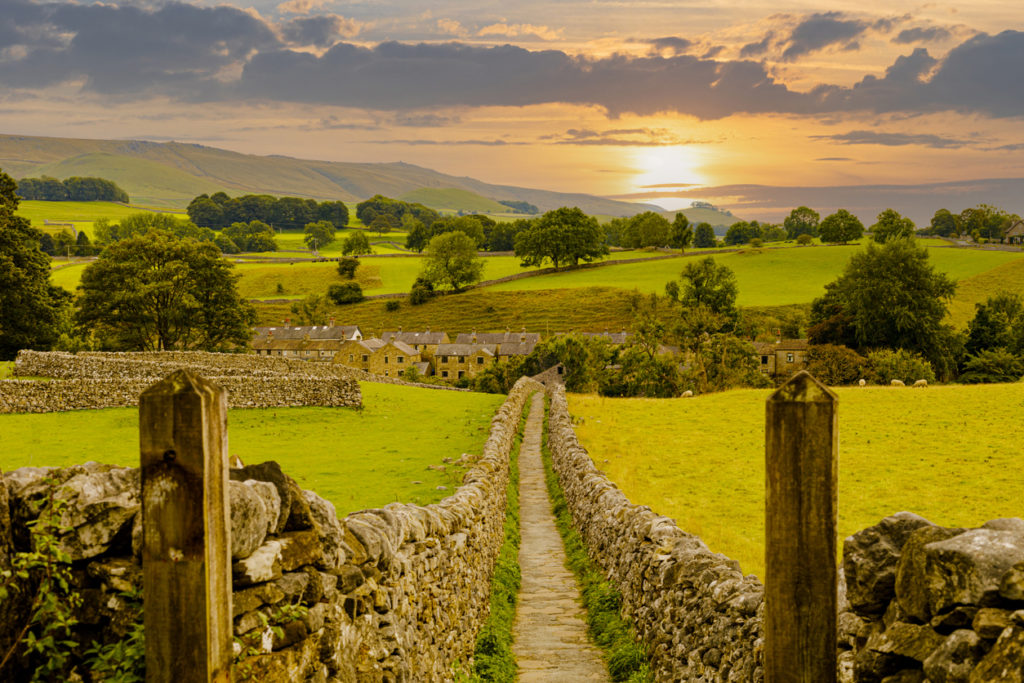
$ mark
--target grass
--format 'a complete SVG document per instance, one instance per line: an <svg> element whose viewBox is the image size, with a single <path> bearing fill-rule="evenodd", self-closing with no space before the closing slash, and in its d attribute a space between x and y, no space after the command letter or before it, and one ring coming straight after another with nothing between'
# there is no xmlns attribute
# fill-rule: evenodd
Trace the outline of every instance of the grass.
<svg viewBox="0 0 1024 683"><path fill-rule="evenodd" d="M83 231L93 238L93 223L100 218L107 218L115 222L120 219L133 214L150 211L142 206L125 206L111 202L65 202L26 200L20 202L18 214L29 219L34 227L58 233L59 228L49 228L45 226L45 221L69 222L75 225L76 230Z"/></svg>
<svg viewBox="0 0 1024 683"><path fill-rule="evenodd" d="M583 541L573 526L566 499L553 469L551 457L545 441L542 452L546 484L553 508L556 524L566 552L568 568L574 573L581 590L584 607L587 613L588 634L604 652L609 672L613 681L627 681L631 683L645 683L653 679L649 666L649 657L630 624L620 616L621 595L604 577L600 569L590 561ZM548 426L545 419L545 433Z"/></svg>
<svg viewBox="0 0 1024 683"><path fill-rule="evenodd" d="M1024 400L1024 384L950 385L917 390L876 387L836 389L840 399L839 540L888 516L906 509L947 526L977 526L992 518L1021 515L1019 495L1024 479L1018 460L1021 431L1009 416ZM763 577L764 499L764 407L769 391L739 390L687 399L610 399L579 395L570 396L570 410L578 420L576 432L598 466L635 502L675 519L683 530L700 535L711 549L739 560L745 571Z"/></svg>
<svg viewBox="0 0 1024 683"><path fill-rule="evenodd" d="M467 212L492 213L510 213L511 209L492 199L487 198L471 191L455 188L421 188L404 194L399 197L402 201L413 203L419 203L439 211L456 212L460 210Z"/></svg>
<svg viewBox="0 0 1024 683"><path fill-rule="evenodd" d="M964 279L959 282L956 294L949 306L948 321L958 328L965 328L969 320L973 318L976 312L975 304L983 303L990 297L1004 291L1018 294L1024 296L1024 260L1013 260L985 272Z"/></svg>
<svg viewBox="0 0 1024 683"><path fill-rule="evenodd" d="M474 681L496 681L506 683L515 683L518 677L518 670L512 649L515 614L519 591L521 586L521 572L518 559L520 545L519 456L527 414L531 404L528 400L521 417L518 432L510 454L510 476L506 491L507 499L503 542L492 574L489 615L478 633L474 654Z"/></svg>
<svg viewBox="0 0 1024 683"><path fill-rule="evenodd" d="M440 465L445 457L457 458L463 453L479 452L486 440L491 418L504 397L495 395L444 391L362 382L364 409L320 408L239 409L229 411L229 450L248 464L274 459L304 488L310 489L334 503L340 515L397 501L426 504L445 498L460 481L461 473L427 469L427 465ZM0 415L0 432L3 436L3 470L29 466L66 466L92 460L120 465L138 466L138 410L126 408L31 415Z"/></svg>
<svg viewBox="0 0 1024 683"><path fill-rule="evenodd" d="M738 290L738 304L742 306L765 306L806 303L823 294L825 285L839 276L852 255L863 248L858 245L848 246L764 249L714 255L716 261L731 268L736 275ZM582 270L541 276L494 285L490 289L497 291L530 291L546 289L605 286L663 294L666 283L679 277L685 263L681 258L644 263L628 264L608 269ZM937 269L957 279L970 277L1023 257L1024 253L942 248L930 248L929 253Z"/></svg>
<svg viewBox="0 0 1024 683"><path fill-rule="evenodd" d="M5 379L10 379L13 374L14 361L0 361L0 380Z"/></svg>

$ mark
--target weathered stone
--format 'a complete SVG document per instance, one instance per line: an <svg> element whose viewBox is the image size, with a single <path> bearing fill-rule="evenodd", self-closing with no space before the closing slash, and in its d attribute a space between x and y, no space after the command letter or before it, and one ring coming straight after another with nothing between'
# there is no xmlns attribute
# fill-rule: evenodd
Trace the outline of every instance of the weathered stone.
<svg viewBox="0 0 1024 683"><path fill-rule="evenodd" d="M350 593L365 582L364 574L356 567L349 565L344 565L339 568L337 590L344 594Z"/></svg>
<svg viewBox="0 0 1024 683"><path fill-rule="evenodd" d="M959 604L990 605L998 600L1001 579L1013 565L1024 560L1024 537L1013 532L975 529L947 540L929 544L924 548L926 555L926 580L928 588L931 613L938 613Z"/></svg>
<svg viewBox="0 0 1024 683"><path fill-rule="evenodd" d="M1011 567L1003 576L1000 580L999 591L1000 595L1007 599L1017 601L1024 601L1024 562L1019 562Z"/></svg>
<svg viewBox="0 0 1024 683"><path fill-rule="evenodd" d="M142 570L140 566L128 558L104 558L90 563L86 569L89 576L95 578L116 592L128 593L142 588Z"/></svg>
<svg viewBox="0 0 1024 683"><path fill-rule="evenodd" d="M1024 683L1024 628L1014 627L1004 630L989 653L983 658L981 662L971 673L968 683Z"/></svg>
<svg viewBox="0 0 1024 683"><path fill-rule="evenodd" d="M895 674L882 679L881 683L922 683L926 680L923 671L915 669L911 670L903 670Z"/></svg>
<svg viewBox="0 0 1024 683"><path fill-rule="evenodd" d="M281 559L282 545L279 540L268 540L248 557L234 563L232 569L235 585L249 585L273 580L282 577L282 563Z"/></svg>
<svg viewBox="0 0 1024 683"><path fill-rule="evenodd" d="M280 513L281 503L276 487L267 482L255 480L229 481L229 495L231 534L231 554L233 561L247 557L261 545L269 533L276 529Z"/></svg>
<svg viewBox="0 0 1024 683"><path fill-rule="evenodd" d="M919 662L924 661L945 639L929 627L900 622L896 622L884 630L873 634L866 643L865 648L883 654L890 654L913 659Z"/></svg>
<svg viewBox="0 0 1024 683"><path fill-rule="evenodd" d="M299 530L313 528L314 524L309 506L301 489L295 481L283 472L279 464L274 461L269 461L229 471L230 479L234 481L256 480L270 483L274 485L280 497L280 514L274 534L280 534L286 530Z"/></svg>
<svg viewBox="0 0 1024 683"><path fill-rule="evenodd" d="M929 597L929 586L926 580L926 557L925 546L933 542L949 539L963 533L963 529L951 529L935 526L927 526L914 530L904 543L897 567L895 590L897 601L904 612L918 622L928 622L932 616Z"/></svg>
<svg viewBox="0 0 1024 683"><path fill-rule="evenodd" d="M317 526L320 540L323 550L319 568L326 571L333 570L345 562L347 558L343 543L344 532L338 519L334 505L311 491L304 490L303 495L309 507L310 513Z"/></svg>
<svg viewBox="0 0 1024 683"><path fill-rule="evenodd" d="M971 628L974 618L977 613L979 608L972 606L959 606L950 611L936 616L931 619L930 625L937 631L944 634L949 634L956 630Z"/></svg>
<svg viewBox="0 0 1024 683"><path fill-rule="evenodd" d="M994 530L1015 532L1020 535L1024 535L1024 519L1015 517L1011 518L1002 518L991 520L983 524L982 528Z"/></svg>
<svg viewBox="0 0 1024 683"><path fill-rule="evenodd" d="M67 505L59 524L70 529L60 540L61 545L73 561L91 558L109 551L117 538L124 531L124 546L128 547L130 543L130 524L140 508L140 481L138 469L124 468L112 468L106 471L83 472L68 479L55 490L54 496L63 499Z"/></svg>
<svg viewBox="0 0 1024 683"><path fill-rule="evenodd" d="M10 514L10 507L8 490L2 469L0 469L0 567L6 567L9 559L14 549L14 543L12 526Z"/></svg>
<svg viewBox="0 0 1024 683"><path fill-rule="evenodd" d="M847 586L847 598L853 611L862 616L881 615L895 595L896 572L902 547L912 531L932 524L920 516L907 512L901 512L884 519L876 525L863 530L844 540L843 565Z"/></svg>
<svg viewBox="0 0 1024 683"><path fill-rule="evenodd" d="M324 625L327 606L322 603L317 603L308 609L306 615L301 619L310 633L319 631Z"/></svg>
<svg viewBox="0 0 1024 683"><path fill-rule="evenodd" d="M254 610L245 613L235 619L234 624L234 633L239 636L249 633L255 629L262 629L268 617L259 610Z"/></svg>
<svg viewBox="0 0 1024 683"><path fill-rule="evenodd" d="M321 557L322 550L315 530L286 532L278 537L281 548L281 566L283 571L290 572L304 565L315 565Z"/></svg>
<svg viewBox="0 0 1024 683"><path fill-rule="evenodd" d="M988 640L994 640L998 638L1005 629L1013 624L1010 611L996 608L981 608L977 613L972 623L973 630L982 638Z"/></svg>
<svg viewBox="0 0 1024 683"><path fill-rule="evenodd" d="M282 649L305 640L309 632L302 619L288 622L280 626L280 634L274 632L273 649L278 650Z"/></svg>
<svg viewBox="0 0 1024 683"><path fill-rule="evenodd" d="M377 562L385 550L385 542L381 533L372 525L366 522L362 517L356 518L351 516L345 520L345 542L352 548L356 555L355 560L359 565L369 561Z"/></svg>
<svg viewBox="0 0 1024 683"><path fill-rule="evenodd" d="M289 601L294 601L302 596L309 584L310 579L308 574L304 572L291 572L284 575L273 583L285 594Z"/></svg>
<svg viewBox="0 0 1024 683"><path fill-rule="evenodd" d="M971 671L984 654L984 644L977 634L970 630L963 629L954 632L923 662L923 669L929 680L933 683L967 683Z"/></svg>
<svg viewBox="0 0 1024 683"><path fill-rule="evenodd" d="M837 627L838 639L840 643L844 643L852 648L857 646L857 638L858 634L865 624L866 621L851 612L846 611L839 614L837 620Z"/></svg>
<svg viewBox="0 0 1024 683"><path fill-rule="evenodd" d="M260 584L233 592L232 600L233 616L237 617L243 613L250 612L264 605L276 604L285 598L285 593L273 582Z"/></svg>

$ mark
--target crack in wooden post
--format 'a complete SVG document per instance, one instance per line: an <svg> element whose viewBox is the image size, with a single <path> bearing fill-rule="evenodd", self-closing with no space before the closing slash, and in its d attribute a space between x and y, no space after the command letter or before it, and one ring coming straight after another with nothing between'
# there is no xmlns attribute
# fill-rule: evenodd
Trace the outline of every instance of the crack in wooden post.
<svg viewBox="0 0 1024 683"><path fill-rule="evenodd" d="M772 394L766 405L766 512L765 651L765 683L834 683L837 679L837 576L836 547L838 435L837 395L803 370Z"/></svg>
<svg viewBox="0 0 1024 683"><path fill-rule="evenodd" d="M139 401L143 537L141 557L144 581L144 622L146 637L146 682L151 683L229 682L233 657L227 446L227 391L213 383L182 369L144 390Z"/></svg>

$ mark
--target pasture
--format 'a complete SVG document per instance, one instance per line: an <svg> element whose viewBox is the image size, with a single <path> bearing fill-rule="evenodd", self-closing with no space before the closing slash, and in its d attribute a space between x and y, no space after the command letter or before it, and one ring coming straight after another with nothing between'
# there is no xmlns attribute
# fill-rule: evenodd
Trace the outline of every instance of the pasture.
<svg viewBox="0 0 1024 683"><path fill-rule="evenodd" d="M449 465L450 473L426 468L430 465L441 465L444 458L458 459L463 453L479 454L487 437L491 418L505 397L497 395L443 391L385 384L361 383L365 406L360 410L344 408L315 408L237 409L229 410L229 452L240 456L247 465L274 459L300 484L334 503L340 515L397 501L428 504L448 496L461 481L461 473ZM30 415L0 415L0 447L4 471L26 466L67 466L91 460L120 465L138 466L138 410L125 408Z"/></svg>
<svg viewBox="0 0 1024 683"><path fill-rule="evenodd" d="M1024 400L1024 384L950 385L917 390L885 387L839 388L839 540L896 512L906 509L944 526L977 526L993 518L1024 516L1019 492L1024 485L1024 472L1019 465L1019 444L1024 432L1009 416ZM587 395L570 395L569 403L578 436L598 468L606 472L634 504L648 505L658 513L674 518L683 530L699 535L712 549L738 560L745 572L763 576L764 502L764 418L768 390L739 390L684 399L610 399Z"/></svg>
<svg viewBox="0 0 1024 683"><path fill-rule="evenodd" d="M101 218L107 218L114 222L132 214L150 211L149 208L138 206L126 206L111 202L62 202L23 200L19 204L18 214L29 219L33 226L42 229L58 232L56 227L50 229L45 226L45 221L68 222L75 224L76 230L85 231L91 239L93 235L92 228L95 221ZM187 216L184 212L160 210L178 215Z"/></svg>

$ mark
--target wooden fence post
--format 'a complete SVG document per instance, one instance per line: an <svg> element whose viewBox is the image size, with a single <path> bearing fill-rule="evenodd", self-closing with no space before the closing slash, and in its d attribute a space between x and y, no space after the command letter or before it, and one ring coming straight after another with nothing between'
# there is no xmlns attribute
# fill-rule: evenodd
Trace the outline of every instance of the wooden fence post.
<svg viewBox="0 0 1024 683"><path fill-rule="evenodd" d="M838 436L837 395L803 370L772 394L766 404L766 515L765 648L765 683L834 683L837 679L836 628L837 588L836 541L836 499Z"/></svg>
<svg viewBox="0 0 1024 683"><path fill-rule="evenodd" d="M186 371L177 371L144 391L139 402L143 529L142 564L144 579L144 622L146 637L146 679L148 683L195 683L230 680L233 657L226 413L228 392L213 383Z"/></svg>

